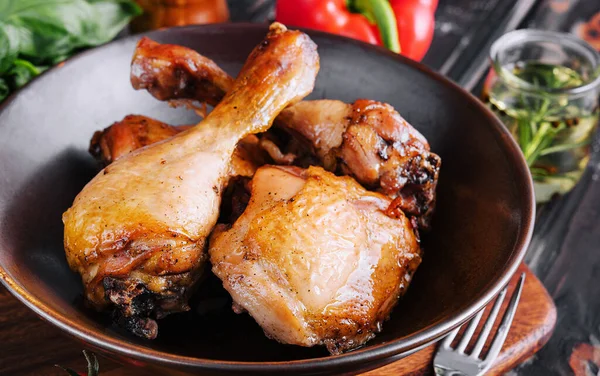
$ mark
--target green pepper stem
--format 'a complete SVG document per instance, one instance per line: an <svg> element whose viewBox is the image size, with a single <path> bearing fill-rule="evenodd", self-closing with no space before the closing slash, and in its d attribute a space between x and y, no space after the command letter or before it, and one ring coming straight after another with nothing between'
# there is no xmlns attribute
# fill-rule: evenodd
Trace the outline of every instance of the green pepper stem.
<svg viewBox="0 0 600 376"><path fill-rule="evenodd" d="M347 0L348 8L353 9L364 15L369 19L374 21L377 26L384 46L394 52L399 53L401 52L396 17L388 0Z"/></svg>

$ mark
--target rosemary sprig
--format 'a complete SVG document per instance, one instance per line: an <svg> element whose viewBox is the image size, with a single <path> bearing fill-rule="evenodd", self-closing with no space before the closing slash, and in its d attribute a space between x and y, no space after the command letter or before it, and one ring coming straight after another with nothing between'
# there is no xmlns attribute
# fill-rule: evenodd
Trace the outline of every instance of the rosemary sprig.
<svg viewBox="0 0 600 376"><path fill-rule="evenodd" d="M83 349L84 358L85 356L87 363L87 376L99 376L99 363L94 353L89 352ZM73 370L59 365L54 365L57 367L62 369L71 376L79 376L84 375Z"/></svg>
<svg viewBox="0 0 600 376"><path fill-rule="evenodd" d="M563 144L556 145L549 147L546 148L539 153L539 156L543 156L555 153L567 151L571 149L574 149L586 146L590 144L592 140L588 139L577 143Z"/></svg>
<svg viewBox="0 0 600 376"><path fill-rule="evenodd" d="M567 151L585 146L590 143L589 139L578 142L557 143L561 132L569 127L566 117L573 116L568 110L569 102L566 97L562 97L548 93L548 90L569 88L577 86L582 84L582 80L578 73L566 67L557 66L535 63L527 63L514 68L513 72L518 78L531 84L534 88L539 89L527 94L519 93L517 101L520 111L515 113L516 126L515 135L533 175L545 176L549 173L542 174L542 169L533 167L540 157Z"/></svg>

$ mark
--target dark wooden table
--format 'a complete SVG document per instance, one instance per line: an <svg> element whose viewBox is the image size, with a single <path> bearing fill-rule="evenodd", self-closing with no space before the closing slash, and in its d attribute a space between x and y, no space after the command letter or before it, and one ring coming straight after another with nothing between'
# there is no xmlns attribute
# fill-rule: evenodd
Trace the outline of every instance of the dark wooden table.
<svg viewBox="0 0 600 376"><path fill-rule="evenodd" d="M593 146L594 153L584 177L572 192L539 208L534 236L525 261L544 284L558 306L558 320L554 335L540 352L509 374L539 376L554 375L599 376L600 370L600 138ZM434 42L423 62L446 75L477 95L480 91L482 79L488 69L487 54L491 43L505 32L516 28L529 27L573 32L586 39L600 49L600 0L440 0L436 18L436 33ZM54 375L65 374L53 366L56 362L81 370L85 369L85 361L80 353L83 345L63 336L59 330L40 320L12 297L4 288L0 286L0 375ZM273 17L273 0L229 0L232 21L265 22ZM102 375L109 375L116 365L101 358ZM20 325L13 325L18 316Z"/></svg>

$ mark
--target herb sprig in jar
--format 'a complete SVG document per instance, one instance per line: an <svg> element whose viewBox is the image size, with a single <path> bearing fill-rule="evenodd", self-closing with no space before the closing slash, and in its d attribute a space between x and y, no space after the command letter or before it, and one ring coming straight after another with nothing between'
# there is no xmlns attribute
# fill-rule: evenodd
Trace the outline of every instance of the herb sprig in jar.
<svg viewBox="0 0 600 376"><path fill-rule="evenodd" d="M496 41L492 48L493 68L484 86L484 98L505 124L518 143L530 168L536 189L537 202L547 201L554 193L564 193L570 190L580 178L589 159L590 144L598 122L598 98L600 57L592 47L568 34L530 30L520 30L507 34Z"/></svg>

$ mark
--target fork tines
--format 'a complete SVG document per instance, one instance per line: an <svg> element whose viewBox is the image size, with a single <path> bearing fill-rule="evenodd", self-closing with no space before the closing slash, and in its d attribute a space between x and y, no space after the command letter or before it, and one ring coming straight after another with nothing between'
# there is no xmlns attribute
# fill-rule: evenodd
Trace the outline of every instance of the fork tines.
<svg viewBox="0 0 600 376"><path fill-rule="evenodd" d="M498 355L506 339L516 311L525 279L525 273L522 273L510 300L509 304L487 353L484 357L479 357L491 332L503 302L506 296L508 285L499 294L486 321L483 326L471 352L467 355L465 352L482 317L486 307L480 310L471 320L457 346L453 349L452 344L462 327L460 326L449 333L440 346L434 360L435 370L456 371L466 375L479 375L487 370Z"/></svg>

